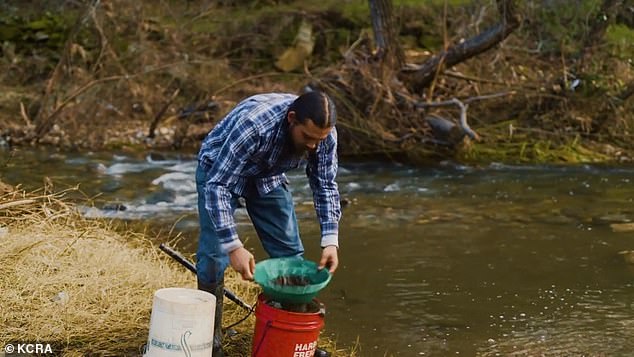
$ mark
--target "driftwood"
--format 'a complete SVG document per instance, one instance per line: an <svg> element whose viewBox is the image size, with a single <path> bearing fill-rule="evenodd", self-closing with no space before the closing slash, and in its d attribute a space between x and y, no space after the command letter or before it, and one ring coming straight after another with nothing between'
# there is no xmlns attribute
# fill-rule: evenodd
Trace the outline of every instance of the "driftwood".
<svg viewBox="0 0 634 357"><path fill-rule="evenodd" d="M498 24L485 31L430 58L415 69L410 66L399 66L398 61L388 58L395 55L394 49L398 48L398 37L390 36L394 32L388 28L391 23L387 18L391 11L391 0L369 0L374 32L374 44L363 35L345 52L343 64L335 69L321 73L319 78L312 78L316 88L327 91L336 100L339 114L348 120L339 122L340 139L346 151L353 155L371 155L380 153L390 156L404 153L411 157L436 153L439 145L453 149L467 137L479 141L480 135L468 125L467 114L470 102L512 94L506 93L479 96L466 99L443 99L458 95L449 92L437 92L430 96L421 96L421 89L430 85L438 73L444 73L444 68L453 66L492 48L507 37L521 23L516 11L516 0L497 0L498 8L502 18ZM430 110L443 106L458 106L461 115L455 120L443 118Z"/></svg>
<svg viewBox="0 0 634 357"><path fill-rule="evenodd" d="M453 46L429 59L421 65L404 68L401 72L400 78L407 83L408 87L415 93L419 93L432 82L437 73L442 69L451 67L467 60L490 49L508 37L520 24L520 17L516 10L516 0L498 0L498 10L502 18L501 22L497 24L485 31L459 44Z"/></svg>
<svg viewBox="0 0 634 357"><path fill-rule="evenodd" d="M431 126L435 136L440 139L445 140L452 145L457 143L462 140L465 135L470 137L473 140L480 140L480 136L469 126L467 118L467 111L470 103L476 101L495 98L514 94L514 92L507 92L478 96L469 98L462 101L456 98L444 101L427 103L420 102L416 103L416 108L425 108L455 105L460 109L459 128L452 122L436 116L431 116L426 119L427 123Z"/></svg>

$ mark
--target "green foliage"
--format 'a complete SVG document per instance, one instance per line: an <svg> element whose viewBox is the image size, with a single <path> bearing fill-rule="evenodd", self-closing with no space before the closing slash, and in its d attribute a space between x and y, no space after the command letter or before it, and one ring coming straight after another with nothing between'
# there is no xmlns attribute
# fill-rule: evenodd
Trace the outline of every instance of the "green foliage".
<svg viewBox="0 0 634 357"><path fill-rule="evenodd" d="M47 12L37 18L32 20L17 16L0 15L0 42L10 42L16 44L16 52L23 52L34 48L43 46L50 49L55 50L59 49L63 47L74 20L66 15Z"/></svg>
<svg viewBox="0 0 634 357"><path fill-rule="evenodd" d="M610 46L611 54L620 59L633 63L634 59L634 29L628 27L628 26L620 24L608 26L605 36L606 41Z"/></svg>
<svg viewBox="0 0 634 357"><path fill-rule="evenodd" d="M256 7L226 8L214 9L214 16L199 17L189 24L195 40L199 38L198 34L208 34L219 41L213 47L214 54L223 55L230 60L232 65L248 71L263 71L274 70L273 64L281 53L293 44L300 24L305 21L311 24L315 38L315 48L310 60L312 66L331 63L341 59L341 52L359 38L360 33L365 30L370 31L370 21L367 1L340 2L332 0L325 0L319 3L305 0L288 3L272 4L261 4Z"/></svg>
<svg viewBox="0 0 634 357"><path fill-rule="evenodd" d="M461 148L457 153L457 158L466 162L479 163L492 161L512 164L527 163L580 163L609 162L611 158L593 147L592 143L578 133L564 132L557 133L553 130L531 130L527 127L521 128L522 119L517 118L488 125L478 129L484 140ZM542 124L543 128L549 124Z"/></svg>
<svg viewBox="0 0 634 357"><path fill-rule="evenodd" d="M588 36L589 26L589 22L594 17L599 15L597 13L603 0L534 0L526 2L526 7L525 12L535 36L539 41L539 44L543 52L550 53L560 53L560 51L566 54L576 53L580 50L580 46L584 43L583 39Z"/></svg>
<svg viewBox="0 0 634 357"><path fill-rule="evenodd" d="M468 5L474 1L468 0L427 0L424 5L440 6L444 6L445 2L449 6L461 6ZM394 6L404 5L413 6L420 6L422 5L420 0L394 0Z"/></svg>
<svg viewBox="0 0 634 357"><path fill-rule="evenodd" d="M513 164L524 163L551 163L555 162L564 163L581 163L604 162L611 160L606 155L588 148L579 142L578 136L561 144L550 140L535 138L523 137L519 136L514 140L502 141L496 140L486 143L479 143L468 148L460 153L460 159L469 162L490 162L492 161Z"/></svg>

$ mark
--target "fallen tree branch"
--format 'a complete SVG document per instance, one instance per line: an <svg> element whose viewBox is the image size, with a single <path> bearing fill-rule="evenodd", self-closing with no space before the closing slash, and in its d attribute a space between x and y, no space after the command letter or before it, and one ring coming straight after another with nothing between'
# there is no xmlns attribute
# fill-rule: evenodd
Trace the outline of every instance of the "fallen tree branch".
<svg viewBox="0 0 634 357"><path fill-rule="evenodd" d="M159 122L162 118L169 107L173 102L179 94L180 90L178 87L172 94L165 104L163 106L157 113L154 118L150 126L147 138L151 139L155 137L155 133L156 127L157 127Z"/></svg>
<svg viewBox="0 0 634 357"><path fill-rule="evenodd" d="M471 103L475 101L482 100L484 100L496 98L504 96L512 95L516 93L515 91L506 91L508 92L503 92L485 95L477 96L468 98L462 102L467 103Z"/></svg>
<svg viewBox="0 0 634 357"><path fill-rule="evenodd" d="M428 103L431 107L447 105L457 105L460 109L460 117L459 122L460 126L465 134L469 136L472 139L477 140L481 140L478 134L469 127L467 120L467 116L468 104L461 101L456 98L452 98L451 100L447 101L432 103Z"/></svg>
<svg viewBox="0 0 634 357"><path fill-rule="evenodd" d="M508 92L504 92L467 98L462 101L456 98L453 98L449 100L437 102L419 102L415 103L416 108L421 108L436 107L454 105L458 106L460 110L460 115L459 124L464 134L468 135L472 140L480 140L480 136L473 130L470 127L467 120L467 112L469 104L470 103L480 100L484 100L515 94L515 91L510 91Z"/></svg>
<svg viewBox="0 0 634 357"><path fill-rule="evenodd" d="M418 93L424 88L432 82L438 72L443 68L448 68L465 61L473 57L490 49L502 41L520 25L520 18L516 11L516 6L513 0L498 0L498 8L502 16L502 21L483 32L459 44L453 46L430 58L423 64L412 69L411 67L406 68L401 71L401 77L406 82L413 91Z"/></svg>

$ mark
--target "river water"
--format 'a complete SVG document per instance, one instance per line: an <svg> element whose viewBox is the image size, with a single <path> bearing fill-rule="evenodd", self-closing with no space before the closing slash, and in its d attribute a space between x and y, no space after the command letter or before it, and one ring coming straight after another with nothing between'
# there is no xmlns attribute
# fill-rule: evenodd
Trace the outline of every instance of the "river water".
<svg viewBox="0 0 634 357"><path fill-rule="evenodd" d="M327 305L326 330L344 347L360 342L360 356L542 356L626 356L634 354L634 265L626 263L620 251L634 250L634 232L618 232L617 228L634 220L634 167L562 166L507 166L495 163L478 168L447 163L421 168L379 163L343 163L338 178L340 190L347 203L341 223L340 242L340 268L319 298ZM94 202L81 208L86 216L118 218L172 228L184 235L180 249L187 254L195 249L197 232L194 155L169 153L139 156L107 153L53 154L44 151L20 150L11 152L0 151L0 178L9 183L22 183L25 188L39 188L47 176L58 190L79 184L81 191ZM319 259L318 228L306 179L300 170L289 174L308 259ZM259 260L265 257L245 212L237 210L240 234Z"/></svg>

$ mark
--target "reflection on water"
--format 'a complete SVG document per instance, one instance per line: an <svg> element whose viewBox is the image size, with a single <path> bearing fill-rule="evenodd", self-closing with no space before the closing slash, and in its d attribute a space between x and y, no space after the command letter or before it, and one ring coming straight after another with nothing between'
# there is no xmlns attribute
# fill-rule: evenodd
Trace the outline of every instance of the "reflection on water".
<svg viewBox="0 0 634 357"><path fill-rule="evenodd" d="M634 266L626 264L618 251L634 249L634 232L615 233L609 225L634 221L633 168L569 167L511 167L500 165L469 167L450 165L418 169L394 165L343 163L339 178L342 195L349 200L341 224L341 266L327 289L319 297L327 306L326 330L345 345L360 339L362 356L435 356L458 355L504 356L515 355L629 355L634 347ZM169 226L173 225L187 237L182 249L191 250L195 248L197 231L193 155L137 157L110 154L56 155L50 158L48 153L18 152L1 174L5 181L38 188L46 175L60 188L78 184L88 197L94 197L94 205L84 207L86 216L150 220ZM300 170L290 175L308 258L318 258L318 229L307 183ZM245 213L238 210L239 231L260 260L265 257Z"/></svg>

